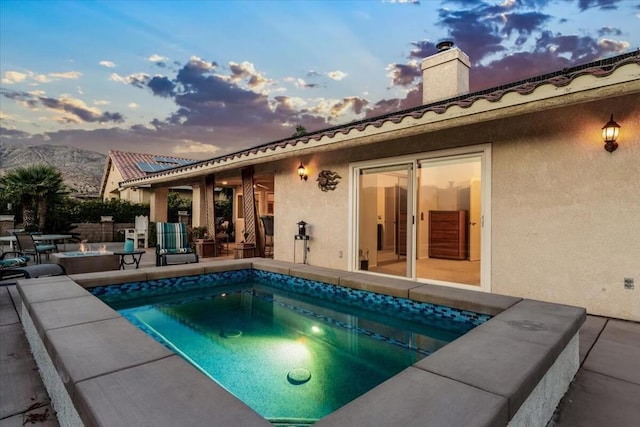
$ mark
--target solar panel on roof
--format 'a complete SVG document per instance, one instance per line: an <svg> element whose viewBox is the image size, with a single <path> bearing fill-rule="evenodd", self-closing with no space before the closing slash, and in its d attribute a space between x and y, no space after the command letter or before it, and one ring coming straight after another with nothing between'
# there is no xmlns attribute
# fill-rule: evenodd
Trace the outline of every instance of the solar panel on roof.
<svg viewBox="0 0 640 427"><path fill-rule="evenodd" d="M174 158L170 157L160 156L154 156L154 160L164 163L170 163L180 165L184 165L194 162L191 160Z"/></svg>
<svg viewBox="0 0 640 427"><path fill-rule="evenodd" d="M159 156L154 156L154 160L165 163L178 163L177 160L169 157Z"/></svg>
<svg viewBox="0 0 640 427"><path fill-rule="evenodd" d="M142 171L147 173L151 173L160 171L168 169L177 166L175 165L169 165L155 164L143 162L137 162L136 164L138 168Z"/></svg>

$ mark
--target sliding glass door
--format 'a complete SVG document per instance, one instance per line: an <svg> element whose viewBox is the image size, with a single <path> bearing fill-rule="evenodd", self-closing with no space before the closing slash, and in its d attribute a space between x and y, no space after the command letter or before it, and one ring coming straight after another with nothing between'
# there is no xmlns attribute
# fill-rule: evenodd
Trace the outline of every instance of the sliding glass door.
<svg viewBox="0 0 640 427"><path fill-rule="evenodd" d="M411 251L412 209L411 200L411 188L413 163L380 167L360 169L358 183L358 260L357 269L405 277L411 277L411 265L406 261Z"/></svg>
<svg viewBox="0 0 640 427"><path fill-rule="evenodd" d="M419 161L417 204L418 209L417 234L416 275L418 279L427 279L480 286L481 249L481 208L482 202L481 169L481 156L472 155L448 158L426 159Z"/></svg>
<svg viewBox="0 0 640 427"><path fill-rule="evenodd" d="M427 282L459 285L489 290L490 276L490 148L488 144L463 150L459 149L365 163L353 166L355 182L354 252L355 270L365 270L381 274L405 277Z"/></svg>

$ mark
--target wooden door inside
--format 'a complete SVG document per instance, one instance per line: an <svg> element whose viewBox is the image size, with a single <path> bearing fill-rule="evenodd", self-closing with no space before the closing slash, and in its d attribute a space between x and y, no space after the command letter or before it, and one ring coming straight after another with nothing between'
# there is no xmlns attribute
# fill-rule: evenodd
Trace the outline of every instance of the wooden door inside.
<svg viewBox="0 0 640 427"><path fill-rule="evenodd" d="M407 189L398 184L396 187L396 213L395 217L396 229L396 242L395 246L397 256L406 256L407 254Z"/></svg>

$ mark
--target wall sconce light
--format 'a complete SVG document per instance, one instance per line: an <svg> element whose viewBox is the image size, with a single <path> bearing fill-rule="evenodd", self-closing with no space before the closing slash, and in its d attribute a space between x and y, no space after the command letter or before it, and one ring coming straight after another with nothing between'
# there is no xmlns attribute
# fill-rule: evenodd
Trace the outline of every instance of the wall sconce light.
<svg viewBox="0 0 640 427"><path fill-rule="evenodd" d="M308 177L306 171L306 170L302 162L301 162L297 170L298 172L298 174L301 180L307 181Z"/></svg>
<svg viewBox="0 0 640 427"><path fill-rule="evenodd" d="M621 126L613 120L613 114L611 114L610 121L603 126L602 131L602 135L605 143L604 146L605 150L611 153L618 148L618 144L616 141L618 137Z"/></svg>

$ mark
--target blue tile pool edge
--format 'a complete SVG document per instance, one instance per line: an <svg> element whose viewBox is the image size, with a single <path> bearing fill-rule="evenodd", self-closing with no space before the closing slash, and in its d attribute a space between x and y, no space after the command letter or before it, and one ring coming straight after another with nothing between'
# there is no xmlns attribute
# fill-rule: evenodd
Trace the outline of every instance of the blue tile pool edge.
<svg viewBox="0 0 640 427"><path fill-rule="evenodd" d="M186 291L227 286L251 280L268 281L268 285L277 288L352 306L363 307L379 313L386 314L391 310L404 320L419 321L427 316L439 319L468 324L475 327L489 320L493 316L435 304L345 287L257 269L242 269L238 270L142 281L137 281L114 285L103 285L88 289L92 294L107 303L123 300L127 294L136 291L144 291L146 296L168 295L176 291Z"/></svg>

